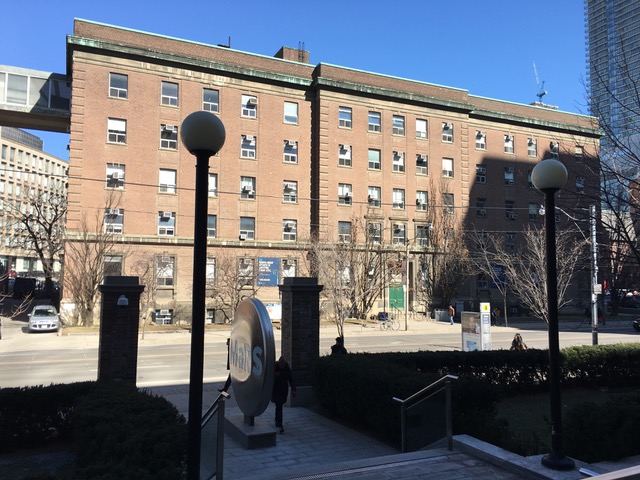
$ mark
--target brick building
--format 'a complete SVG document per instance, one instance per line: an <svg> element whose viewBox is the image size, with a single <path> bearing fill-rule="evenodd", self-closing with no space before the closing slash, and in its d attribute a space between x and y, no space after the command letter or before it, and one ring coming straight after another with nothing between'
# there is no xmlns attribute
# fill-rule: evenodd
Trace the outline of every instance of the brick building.
<svg viewBox="0 0 640 480"><path fill-rule="evenodd" d="M273 58L90 22L78 19L67 41L67 72L72 82L68 231L78 231L84 219L95 219L93 227L117 234L117 247L107 260L114 272L135 276L134 265L151 258L155 268L154 308L160 322L188 316L192 265L195 158L181 146L178 130L183 119L191 112L204 109L218 114L226 129L226 144L210 162L208 274L220 281L223 261L230 259L242 282L268 305L280 303L277 285L284 276L307 275L308 240L316 235L322 241L338 241L348 235L354 217L378 224L379 242L391 251L408 252L411 278L417 255L429 255L428 242L422 242L432 210L451 209L466 228L514 233L513 243L529 221L537 221L537 209L543 198L530 184L530 171L537 161L552 155L564 160L571 174L567 190L583 192L598 185L582 161L595 155L597 133L590 118L549 109L476 97L466 91L324 64L310 65L308 52L283 47ZM460 300L474 300L479 288L473 281L460 292ZM580 195L565 195L575 206L581 202ZM212 302L207 313L213 318L215 306Z"/></svg>

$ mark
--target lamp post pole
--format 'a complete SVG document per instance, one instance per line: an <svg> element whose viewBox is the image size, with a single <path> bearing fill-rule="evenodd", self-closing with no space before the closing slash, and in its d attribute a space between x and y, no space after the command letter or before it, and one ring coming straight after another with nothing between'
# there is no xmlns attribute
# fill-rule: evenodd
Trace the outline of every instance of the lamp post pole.
<svg viewBox="0 0 640 480"><path fill-rule="evenodd" d="M201 446L201 425L203 396L204 330L206 287L207 223L208 205L208 180L209 158L220 150L225 141L225 131L222 122L213 114L203 111L193 113L186 117L181 126L181 139L188 151L196 157L194 231L191 338L188 420L187 470L188 480L200 480Z"/></svg>
<svg viewBox="0 0 640 480"><path fill-rule="evenodd" d="M535 187L545 194L545 218L547 266L546 277L548 313L549 365L550 401L551 429L551 452L542 458L542 465L555 470L572 470L575 466L574 461L564 455L562 421L560 379L560 360L557 289L556 228L555 215L555 194L567 181L567 170L561 162L554 159L542 160L535 166L532 172L532 181Z"/></svg>

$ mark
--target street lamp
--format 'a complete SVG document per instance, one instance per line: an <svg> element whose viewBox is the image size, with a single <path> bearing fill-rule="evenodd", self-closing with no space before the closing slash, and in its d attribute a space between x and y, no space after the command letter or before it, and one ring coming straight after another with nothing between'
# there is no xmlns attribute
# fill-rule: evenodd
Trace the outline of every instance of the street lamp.
<svg viewBox="0 0 640 480"><path fill-rule="evenodd" d="M192 300L191 345L188 420L188 438L187 467L189 480L200 480L202 398L203 394L204 329L205 311L207 234L208 194L208 179L209 157L216 154L223 146L225 139L225 128L220 119L210 112L198 111L187 116L182 123L180 131L182 143L188 151L196 157L193 267Z"/></svg>
<svg viewBox="0 0 640 480"><path fill-rule="evenodd" d="M548 314L550 403L551 425L551 452L542 458L542 465L557 470L572 470L575 466L574 461L564 455L562 432L560 378L560 362L558 316L555 217L555 192L564 186L567 180L567 168L557 159L546 159L537 164L532 171L531 178L533 185L545 194L545 209L547 213L545 217L547 264L547 292Z"/></svg>

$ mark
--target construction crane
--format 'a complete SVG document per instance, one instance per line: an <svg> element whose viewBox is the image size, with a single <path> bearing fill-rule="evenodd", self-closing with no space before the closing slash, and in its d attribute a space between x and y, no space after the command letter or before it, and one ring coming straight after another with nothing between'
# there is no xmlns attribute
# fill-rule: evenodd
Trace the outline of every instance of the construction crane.
<svg viewBox="0 0 640 480"><path fill-rule="evenodd" d="M538 74L536 66L535 61L533 61L533 65L535 76L536 82L538 89L538 93L536 94L538 98L538 102L542 103L542 97L548 93L544 88L544 83L545 85L544 79L541 83L539 80Z"/></svg>

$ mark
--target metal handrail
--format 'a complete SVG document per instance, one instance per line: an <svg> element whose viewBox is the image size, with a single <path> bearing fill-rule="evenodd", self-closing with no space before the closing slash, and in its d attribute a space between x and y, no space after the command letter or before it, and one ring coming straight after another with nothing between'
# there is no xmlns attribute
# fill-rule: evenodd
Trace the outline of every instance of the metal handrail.
<svg viewBox="0 0 640 480"><path fill-rule="evenodd" d="M453 450L452 406L451 397L451 380L457 380L459 376L447 375L424 388L404 400L394 397L391 399L401 405L401 427L402 449L403 454L407 452L407 434L406 421L407 411L411 406L440 392L446 389L445 415L447 446L448 450Z"/></svg>
<svg viewBox="0 0 640 480"><path fill-rule="evenodd" d="M596 479L605 480L639 479L640 477L640 466L633 466L627 468L603 474L599 474L586 468L581 468L579 471L582 475Z"/></svg>
<svg viewBox="0 0 640 480"><path fill-rule="evenodd" d="M200 465L201 478L223 480L224 433L225 411L225 400L229 398L230 394L223 388L215 400L202 417L201 422L201 435L208 422L214 418L217 420L217 427L215 444L215 466L211 465L207 469L206 462L207 456L204 450L207 446L202 441L201 446L201 467Z"/></svg>

